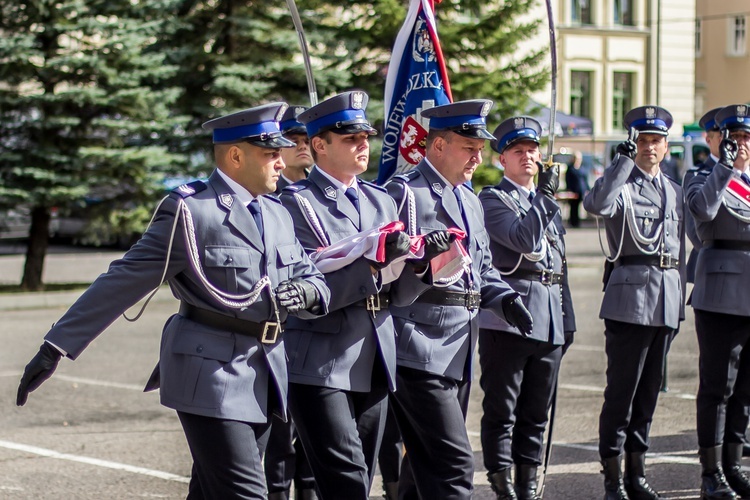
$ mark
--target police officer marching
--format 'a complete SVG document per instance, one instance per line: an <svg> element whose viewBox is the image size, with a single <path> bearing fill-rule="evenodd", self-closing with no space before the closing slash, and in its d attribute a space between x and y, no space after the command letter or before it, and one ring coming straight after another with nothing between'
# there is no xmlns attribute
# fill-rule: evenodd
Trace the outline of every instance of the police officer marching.
<svg viewBox="0 0 750 500"><path fill-rule="evenodd" d="M697 430L702 471L701 495L706 499L750 498L750 481L741 469L742 449L750 411L750 314L747 307L750 296L747 286L750 269L750 205L747 200L750 189L750 118L747 104L726 106L715 114L715 120L723 135L719 148L719 160L712 170L700 170L687 186L687 204L695 220L696 231L703 244L698 256L691 303L693 307L700 354L697 402Z"/></svg>
<svg viewBox="0 0 750 500"><path fill-rule="evenodd" d="M498 138L490 144L500 156L505 178L496 186L485 188L479 196L484 212L484 220L489 236L493 265L519 294L534 319L533 330L527 335L487 310L479 310L479 351L481 370L480 384L484 392L481 434L483 456L490 483L499 500L532 500L541 498L537 485L537 467L542 464L544 434L564 348L572 342L575 329L575 319L566 274L564 230L555 193L559 185L558 165L543 169L539 148L541 125L533 117L517 116L503 121L492 134ZM511 480L511 468L515 464L515 489ZM534 178L538 172L539 182L535 189Z"/></svg>
<svg viewBox="0 0 750 500"><path fill-rule="evenodd" d="M661 497L645 478L645 454L649 447L649 432L660 389L668 349L684 315L684 246L683 197L681 187L661 173L659 166L668 149L667 135L672 122L671 113L657 106L644 106L628 111L623 123L630 132L628 139L617 147L618 153L584 200L585 210L603 218L610 252L605 280L605 291L600 313L605 325L605 348L607 356L606 385L599 429L599 451L603 467L606 499L652 499ZM622 450L626 453L624 479L621 467Z"/></svg>
<svg viewBox="0 0 750 500"><path fill-rule="evenodd" d="M432 231L460 227L467 235L462 242L471 259L471 264L456 281L443 283L436 281L431 263L400 279L398 289L415 291L420 296L407 307L394 304L391 308L398 338L398 389L391 399L406 451L399 487L399 498L448 499L469 499L473 490L474 459L465 424L473 367L473 355L478 333L477 315L479 306L501 317L525 333L531 331L532 319L517 293L510 288L492 266L488 237L479 200L466 184L481 161L486 140L495 139L486 129L486 117L493 104L491 100L470 100L424 109L420 116L430 119L426 145L426 156L414 169L402 176L397 176L386 186L400 208L399 216L411 234L428 234Z"/></svg>
<svg viewBox="0 0 750 500"><path fill-rule="evenodd" d="M162 201L142 238L119 260L115 260L49 331L39 352L26 367L18 389L17 405L25 405L28 395L52 375L62 355L74 359L124 311L166 280L181 303L180 312L169 318L163 330L160 360L147 389L160 388L161 403L177 411L194 461L188 495L189 499L266 498L266 488L261 462L272 412L286 416L287 370L281 328L289 313L308 319L326 313L330 294L321 273L313 265L294 236L291 217L272 194L283 167L279 149L293 145L281 136L278 121L287 106L280 102L253 108L206 122L202 127L213 131L214 152L217 167L208 179L180 186Z"/></svg>

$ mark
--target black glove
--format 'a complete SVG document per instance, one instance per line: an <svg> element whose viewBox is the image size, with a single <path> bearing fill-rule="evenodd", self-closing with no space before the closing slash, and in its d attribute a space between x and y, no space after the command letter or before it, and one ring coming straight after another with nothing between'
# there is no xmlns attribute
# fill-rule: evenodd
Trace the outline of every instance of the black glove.
<svg viewBox="0 0 750 500"><path fill-rule="evenodd" d="M533 319L530 313L524 305L519 294L514 292L508 294L503 297L502 302L503 313L507 322L513 326L517 327L524 337L526 337L531 334L533 325Z"/></svg>
<svg viewBox="0 0 750 500"><path fill-rule="evenodd" d="M402 231L397 231L386 235L385 242L385 258L384 262L380 262L370 261L372 267L379 270L387 266L397 258L407 255L410 250L410 240L407 234Z"/></svg>
<svg viewBox="0 0 750 500"><path fill-rule="evenodd" d="M634 128L631 127L629 133L628 139L617 146L616 151L618 153L621 155L626 156L633 160L635 159L637 152L637 147L635 141L637 138L637 134Z"/></svg>
<svg viewBox="0 0 750 500"><path fill-rule="evenodd" d="M738 149L738 145L736 141L730 138L729 131L725 129L723 132L723 137L720 143L719 149L720 151L720 162L726 166L733 167L735 161L737 156Z"/></svg>
<svg viewBox="0 0 750 500"><path fill-rule="evenodd" d="M279 284L275 291L279 305L287 309L288 313L292 314L302 310L308 310L314 314L320 310L320 296L316 287L302 278L295 278L293 279L284 281Z"/></svg>
<svg viewBox="0 0 750 500"><path fill-rule="evenodd" d="M446 230L434 230L424 236L424 256L420 259L410 259L410 262L415 263L427 264L431 260L437 256L449 250L451 244L456 240L457 235Z"/></svg>
<svg viewBox="0 0 750 500"><path fill-rule="evenodd" d="M52 375L55 370L62 355L57 349L45 341L41 346L38 352L26 366L18 388L16 405L22 406L26 403L29 393L35 390Z"/></svg>
<svg viewBox="0 0 750 500"><path fill-rule="evenodd" d="M560 184L559 173L559 164L555 163L551 164L547 170L541 162L536 162L539 169L537 189L539 192L553 199L555 198L555 194L558 189Z"/></svg>

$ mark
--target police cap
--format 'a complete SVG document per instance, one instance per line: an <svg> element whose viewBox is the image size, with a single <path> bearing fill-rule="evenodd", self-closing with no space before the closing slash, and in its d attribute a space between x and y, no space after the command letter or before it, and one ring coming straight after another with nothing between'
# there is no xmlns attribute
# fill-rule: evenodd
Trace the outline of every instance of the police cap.
<svg viewBox="0 0 750 500"><path fill-rule="evenodd" d="M737 130L741 130L750 131L750 116L748 116L749 106L745 104L734 104L723 108L718 111L715 117L715 120L721 129L726 129L730 131Z"/></svg>
<svg viewBox="0 0 750 500"><path fill-rule="evenodd" d="M309 108L305 106L298 106L290 105L280 120L280 126L281 132L285 135L300 134L307 135L307 130L304 124L298 121L298 116Z"/></svg>
<svg viewBox="0 0 750 500"><path fill-rule="evenodd" d="M634 128L641 133L654 134L666 136L673 122L672 115L665 109L661 107L652 105L648 105L635 108L629 111L624 118L624 124L626 129Z"/></svg>
<svg viewBox="0 0 750 500"><path fill-rule="evenodd" d="M481 99L461 101L421 110L421 116L430 119L429 130L447 130L469 138L492 140L496 138L486 130L486 117L494 104L492 100Z"/></svg>
<svg viewBox="0 0 750 500"><path fill-rule="evenodd" d="M707 112L700 118L699 122L699 126L707 132L714 131L719 131L719 125L715 119L716 114L722 109L720 106L719 108L715 108Z"/></svg>
<svg viewBox="0 0 750 500"><path fill-rule="evenodd" d="M282 137L282 133L279 126L279 121L288 107L287 103L277 102L248 109L207 121L202 126L203 130L213 130L213 144L227 144L245 141L255 146L274 149L288 147L295 147L294 143Z"/></svg>
<svg viewBox="0 0 750 500"><path fill-rule="evenodd" d="M494 130L493 135L498 139L490 141L490 145L493 150L501 154L510 146L515 143L521 141L530 141L539 144L542 130L542 126L536 119L526 116L516 116L505 120Z"/></svg>
<svg viewBox="0 0 750 500"><path fill-rule="evenodd" d="M374 136L377 132L370 124L365 114L365 110L369 99L368 95L363 91L351 91L336 95L306 110L297 117L299 121L305 124L308 136L312 137L327 131L331 131L338 134L353 134L364 132Z"/></svg>

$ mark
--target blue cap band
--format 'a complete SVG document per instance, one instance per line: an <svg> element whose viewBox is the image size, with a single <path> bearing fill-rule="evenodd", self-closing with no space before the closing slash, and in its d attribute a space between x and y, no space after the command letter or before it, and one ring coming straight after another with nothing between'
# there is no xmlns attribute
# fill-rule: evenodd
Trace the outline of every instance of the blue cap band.
<svg viewBox="0 0 750 500"><path fill-rule="evenodd" d="M709 132L715 130L719 128L715 120L713 119L712 119L705 123L704 127L705 131Z"/></svg>
<svg viewBox="0 0 750 500"><path fill-rule="evenodd" d="M286 131L287 129L296 128L305 128L305 125L295 119L289 119L291 120L287 120L280 122L279 126L281 130L282 131Z"/></svg>
<svg viewBox="0 0 750 500"><path fill-rule="evenodd" d="M213 143L234 142L241 139L259 136L263 134L276 134L280 133L278 122L274 121L268 121L259 123L219 129L219 127L213 130Z"/></svg>
<svg viewBox="0 0 750 500"><path fill-rule="evenodd" d="M636 120L630 123L630 126L638 130L641 130L638 128L644 125L648 125L652 128L661 129L666 131L670 127L662 120L653 118L649 119L644 118Z"/></svg>
<svg viewBox="0 0 750 500"><path fill-rule="evenodd" d="M458 115L460 116L438 117L430 117L430 121L429 123L430 129L441 130L460 128L464 125L482 125L486 126L486 118L473 115Z"/></svg>
<svg viewBox="0 0 750 500"><path fill-rule="evenodd" d="M509 143L516 139L521 138L531 140L538 143L539 139L537 134L535 130L530 128L524 128L522 129L515 130L507 134L499 141L499 145L498 149L502 151L506 148Z"/></svg>
<svg viewBox="0 0 750 500"><path fill-rule="evenodd" d="M724 128L728 125L737 124L742 124L746 126L750 126L750 119L747 117L730 116L721 122L721 128Z"/></svg>
<svg viewBox="0 0 750 500"><path fill-rule="evenodd" d="M347 109L326 115L318 119L310 121L306 124L307 132L310 137L314 136L323 131L333 128L339 122L347 122L354 123L358 122L364 124L369 124L363 110Z"/></svg>

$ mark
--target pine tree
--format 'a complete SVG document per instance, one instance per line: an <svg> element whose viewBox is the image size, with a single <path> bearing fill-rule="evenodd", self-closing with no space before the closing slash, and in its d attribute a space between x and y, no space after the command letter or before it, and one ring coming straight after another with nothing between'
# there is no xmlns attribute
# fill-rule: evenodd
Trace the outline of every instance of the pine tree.
<svg viewBox="0 0 750 500"><path fill-rule="evenodd" d="M185 163L185 157L169 153L161 143L165 136L173 135L178 124L170 114L170 104L180 96L180 89L164 86L163 82L175 73L176 68L165 63L164 55L147 49L166 34L165 12L173 8L174 0L153 0L143 3L126 0L19 0L0 4L0 130L0 198L3 202L28 206L31 211L31 227L21 287L28 290L41 290L44 258L47 250L51 209L78 201L95 193L112 204L139 204L158 190L161 173Z"/></svg>

